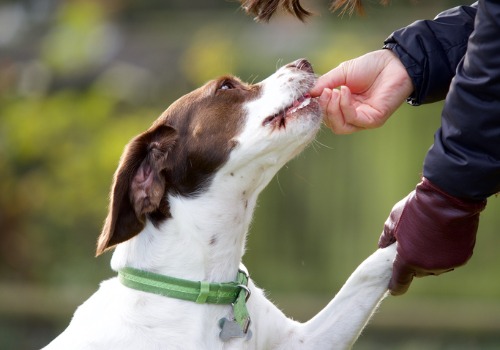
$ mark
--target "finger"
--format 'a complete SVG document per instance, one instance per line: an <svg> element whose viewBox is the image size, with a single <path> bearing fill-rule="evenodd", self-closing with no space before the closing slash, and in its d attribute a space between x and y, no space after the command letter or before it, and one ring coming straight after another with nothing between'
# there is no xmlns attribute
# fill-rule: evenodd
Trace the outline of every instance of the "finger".
<svg viewBox="0 0 500 350"><path fill-rule="evenodd" d="M414 269L402 261L398 254L396 257L393 266L393 270L392 277L389 284L389 288L391 295L396 296L406 293L415 275Z"/></svg>
<svg viewBox="0 0 500 350"><path fill-rule="evenodd" d="M327 88L331 90L336 88L346 83L346 78L343 70L340 66L333 69L327 73L319 77L314 87L309 92L312 97L316 97L320 96L325 88Z"/></svg>
<svg viewBox="0 0 500 350"><path fill-rule="evenodd" d="M324 111L324 119L325 123L332 131L336 132L342 128L343 121L343 117L340 110L339 106L340 100L340 94L338 90L331 90L326 88L320 98L320 105Z"/></svg>
<svg viewBox="0 0 500 350"><path fill-rule="evenodd" d="M339 100L337 109L337 113L334 115L335 119L335 123L332 129L337 134L350 134L359 131L363 130L364 128L352 122L352 120L356 120L356 116L357 112L352 102L351 94L349 88L343 85L340 90L337 90Z"/></svg>
<svg viewBox="0 0 500 350"><path fill-rule="evenodd" d="M341 86L341 99L340 108L344 117L346 124L350 124L356 127L360 130L376 128L382 124L378 123L378 119L372 114L376 111L369 105L363 102L356 108L353 95L350 89L346 86Z"/></svg>
<svg viewBox="0 0 500 350"><path fill-rule="evenodd" d="M341 95L339 90L331 90L326 88L323 92L319 99L320 105L324 113L324 119L325 125L331 129L335 134L348 134L353 133L362 129L350 124L346 122L342 112L340 106Z"/></svg>
<svg viewBox="0 0 500 350"><path fill-rule="evenodd" d="M341 86L340 91L340 106L339 106L343 116L345 124L350 124L357 127L363 127L363 125L358 125L357 120L358 120L357 116L357 112L355 107L353 101L350 89L346 86Z"/></svg>
<svg viewBox="0 0 500 350"><path fill-rule="evenodd" d="M327 127L331 129L332 127L327 109L331 98L332 98L332 90L327 88L325 88L322 92L318 100L323 113L324 122Z"/></svg>
<svg viewBox="0 0 500 350"><path fill-rule="evenodd" d="M329 127L333 132L337 133L343 123L343 118L339 109L340 95L338 90L331 90L326 88L323 92L319 99L320 105L323 110L324 114L324 121L327 127Z"/></svg>

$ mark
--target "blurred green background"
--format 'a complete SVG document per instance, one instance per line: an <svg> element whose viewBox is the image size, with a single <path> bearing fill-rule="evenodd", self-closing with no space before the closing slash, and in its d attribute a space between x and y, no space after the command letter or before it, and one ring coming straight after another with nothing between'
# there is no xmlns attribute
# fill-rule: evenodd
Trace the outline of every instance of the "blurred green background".
<svg viewBox="0 0 500 350"><path fill-rule="evenodd" d="M217 75L232 73L247 81L261 81L281 65L301 57L309 58L318 74L325 73L341 62L381 47L383 40L393 31L418 19L433 18L438 12L460 3L456 1L393 1L386 9L369 3L365 18L329 14L327 0L303 1L317 15L305 23L280 15L267 24L258 24L242 12L237 1L216 0L78 1L29 0L0 2L0 349L36 349L46 344L66 327L75 308L96 290L99 282L114 275L109 267L110 253L94 259L95 242L106 214L109 185L123 147L131 137L144 130L172 101ZM403 106L383 128L340 137L323 128L314 144L282 170L262 194L255 215L244 260L254 279L289 316L305 321L325 305L359 263L375 249L378 237L391 207L413 189L419 178L423 159L439 123L440 103L418 107ZM354 348L363 349L500 349L500 267L499 202L492 197L481 221L475 255L468 265L446 275L416 280L405 296L387 299Z"/></svg>

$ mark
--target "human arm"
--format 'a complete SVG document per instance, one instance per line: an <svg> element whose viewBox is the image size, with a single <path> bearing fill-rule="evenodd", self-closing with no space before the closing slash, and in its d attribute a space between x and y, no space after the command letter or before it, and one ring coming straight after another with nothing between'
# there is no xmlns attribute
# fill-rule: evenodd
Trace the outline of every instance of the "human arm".
<svg viewBox="0 0 500 350"><path fill-rule="evenodd" d="M500 74L500 41L498 34L500 11L500 3L493 1L479 1L475 29L469 40L467 52L459 64L446 99L442 115L442 125L436 134L434 144L427 154L424 164L424 181L406 198L394 207L386 223L379 244L382 248L393 241L398 240L398 254L395 262L390 288L394 295L405 293L414 277L442 273L464 264L472 255L480 212L485 208L486 198L500 191Z"/></svg>
<svg viewBox="0 0 500 350"><path fill-rule="evenodd" d="M379 50L343 63L319 78L317 84L311 91L312 97L321 96L319 100L324 112L326 124L336 133L345 134L382 126L390 116L407 98L414 105L435 101L444 98L459 61L463 58L466 49L468 37L472 31L476 9L475 5L458 7L441 13L433 20L418 21L407 27L394 32L385 42L385 50ZM334 88L344 85L339 91ZM392 55L385 51L392 51Z"/></svg>
<svg viewBox="0 0 500 350"><path fill-rule="evenodd" d="M480 1L476 17L476 27L469 39L467 53L458 66L456 75L451 84L441 116L441 128L436 132L434 142L425 159L423 172L426 177L449 194L462 198L480 200L488 197L500 191L500 29L500 3L492 0Z"/></svg>

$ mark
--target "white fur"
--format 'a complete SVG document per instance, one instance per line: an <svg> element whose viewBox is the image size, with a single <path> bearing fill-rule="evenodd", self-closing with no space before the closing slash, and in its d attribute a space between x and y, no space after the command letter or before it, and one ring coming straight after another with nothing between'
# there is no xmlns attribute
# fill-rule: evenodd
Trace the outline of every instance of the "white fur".
<svg viewBox="0 0 500 350"><path fill-rule="evenodd" d="M258 195L282 166L305 147L318 130L321 120L318 108L308 110L315 101L306 100L287 121L286 128L277 130L263 125L263 118L276 113L307 92L313 82L312 76L285 66L262 82L263 95L246 104L247 117L244 129L236 138L237 143L228 160L218 171L207 190L197 197L189 198L170 196L169 201L172 216L157 228L149 223L139 235L117 246L111 261L113 270L129 266L186 279L226 282L234 280L244 252L246 236ZM333 300L314 318L303 324L289 319L265 297L264 293L250 281L251 296L247 303L252 322L250 328L253 334L250 340L233 339L225 343L219 339L218 319L232 317L231 305L204 305L172 299L130 289L120 284L116 278L104 281L97 292L78 308L68 328L44 349L121 349L288 349L347 349L352 345L386 293L395 254L395 245L376 252L360 265Z"/></svg>

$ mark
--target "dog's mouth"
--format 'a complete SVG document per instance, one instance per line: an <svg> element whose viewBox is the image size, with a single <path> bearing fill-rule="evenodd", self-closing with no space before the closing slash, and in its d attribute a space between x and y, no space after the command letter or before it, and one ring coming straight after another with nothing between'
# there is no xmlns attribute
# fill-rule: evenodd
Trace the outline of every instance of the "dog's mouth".
<svg viewBox="0 0 500 350"><path fill-rule="evenodd" d="M277 113L264 119L262 126L272 125L279 128L286 127L286 118L291 115L304 108L310 105L312 98L310 94L307 93L298 98L299 99L294 100L292 104L284 108Z"/></svg>

